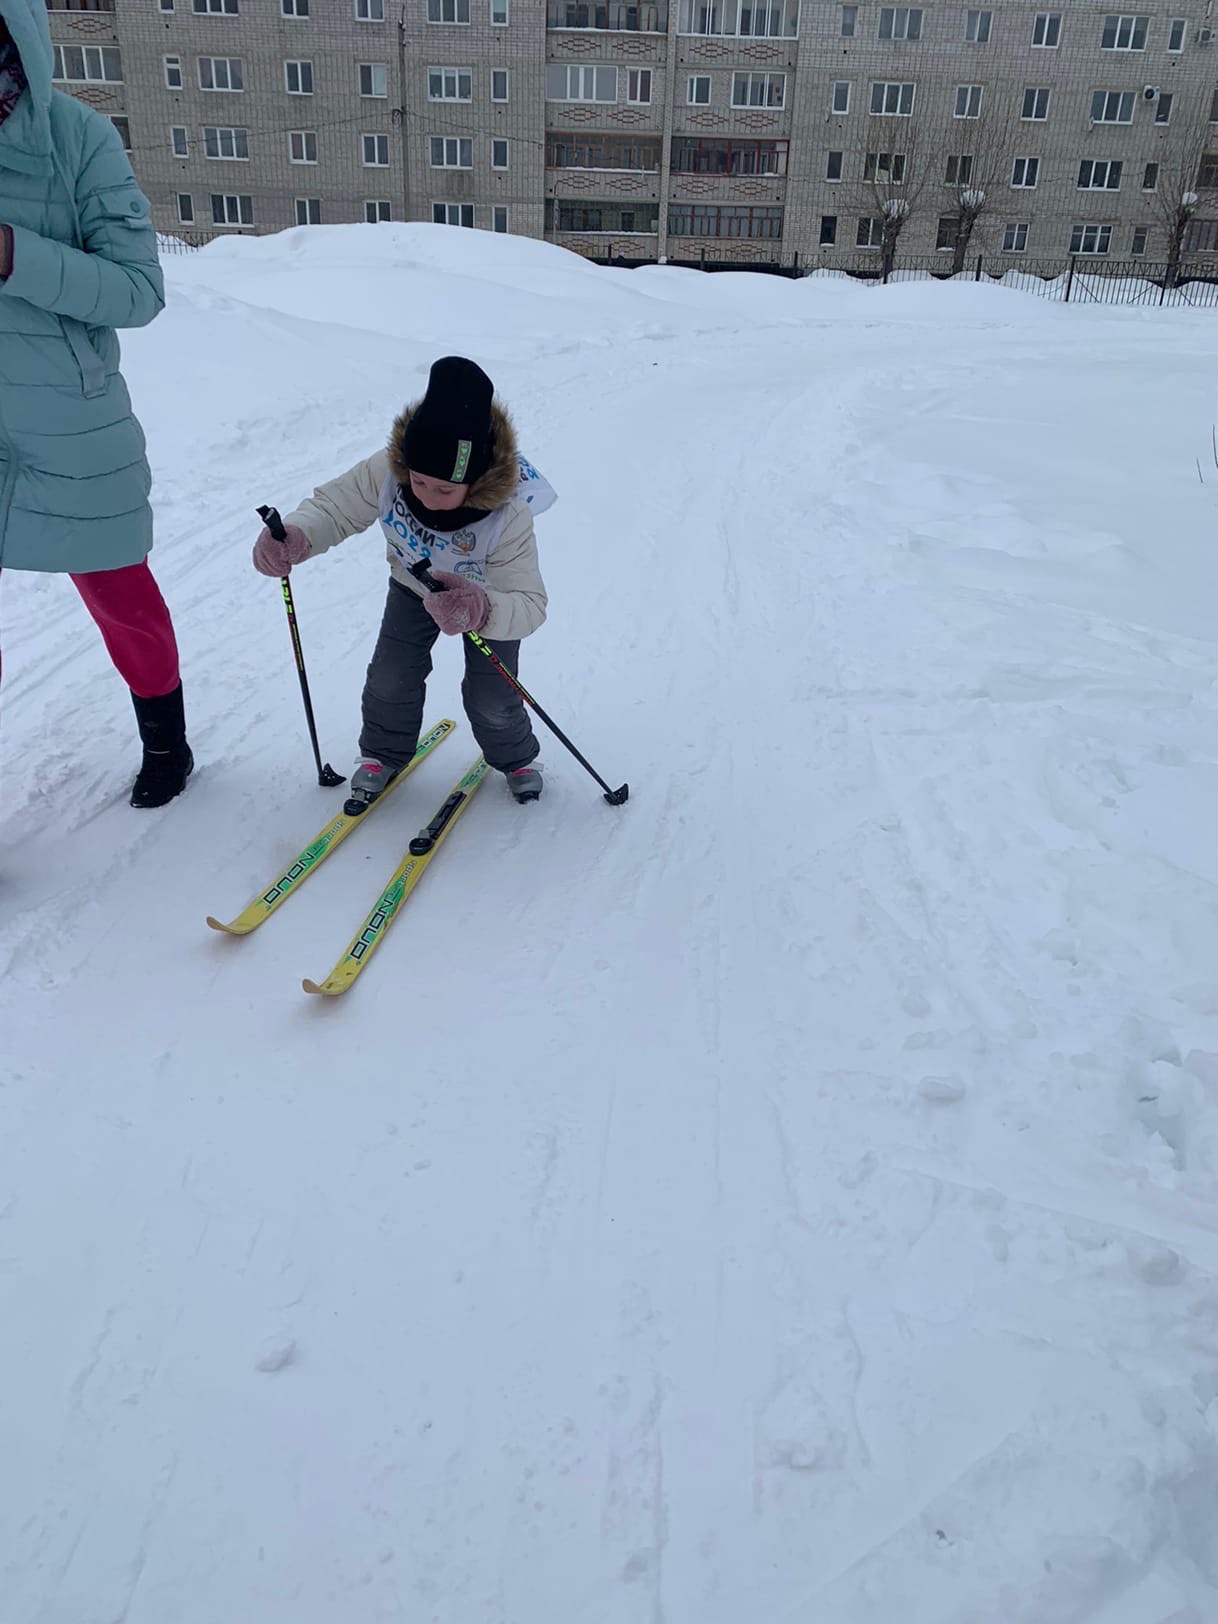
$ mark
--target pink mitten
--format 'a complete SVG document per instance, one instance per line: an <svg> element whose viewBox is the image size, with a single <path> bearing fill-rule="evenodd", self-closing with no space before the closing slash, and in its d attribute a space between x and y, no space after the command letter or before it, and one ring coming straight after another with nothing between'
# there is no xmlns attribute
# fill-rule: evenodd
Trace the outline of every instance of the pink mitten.
<svg viewBox="0 0 1218 1624"><path fill-rule="evenodd" d="M485 624L490 612L489 600L483 588L472 580L448 572L434 571L433 578L444 586L443 592L426 594L423 601L427 611L446 635L458 635L468 631L479 631Z"/></svg>
<svg viewBox="0 0 1218 1624"><path fill-rule="evenodd" d="M269 577L283 577L289 574L292 566L309 558L311 549L309 537L295 525L285 525L285 540L276 540L268 529L264 528L254 547L252 557L253 565L258 572Z"/></svg>

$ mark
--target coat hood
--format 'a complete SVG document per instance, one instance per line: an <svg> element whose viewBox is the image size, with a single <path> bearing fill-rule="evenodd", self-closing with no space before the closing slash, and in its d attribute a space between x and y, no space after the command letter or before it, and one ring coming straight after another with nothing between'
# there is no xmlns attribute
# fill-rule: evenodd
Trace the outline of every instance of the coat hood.
<svg viewBox="0 0 1218 1624"><path fill-rule="evenodd" d="M28 81L30 93L35 105L44 108L49 106L52 88L53 52L45 0L0 0L0 16L6 24L19 53Z"/></svg>
<svg viewBox="0 0 1218 1624"><path fill-rule="evenodd" d="M491 406L491 419L494 438L494 456L490 469L471 485L465 507L491 511L503 505L517 492L521 478L517 438L509 413L497 400ZM407 485L410 469L404 455L403 445L405 430L421 401L410 405L395 419L388 444L389 469L400 485Z"/></svg>
<svg viewBox="0 0 1218 1624"><path fill-rule="evenodd" d="M7 25L22 62L28 85L27 93L0 127L0 165L36 173L49 171L52 166L52 145L50 115L52 92L53 54L45 0L0 0L0 16Z"/></svg>

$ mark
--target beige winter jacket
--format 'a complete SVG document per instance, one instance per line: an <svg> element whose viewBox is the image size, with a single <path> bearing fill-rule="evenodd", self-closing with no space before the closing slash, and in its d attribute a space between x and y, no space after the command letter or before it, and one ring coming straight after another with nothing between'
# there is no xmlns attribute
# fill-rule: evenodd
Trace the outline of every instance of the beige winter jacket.
<svg viewBox="0 0 1218 1624"><path fill-rule="evenodd" d="M546 620L547 595L540 572L531 508L521 491L520 463L515 430L507 413L497 402L492 410L495 433L495 460L489 471L471 486L466 504L490 512L502 509L502 527L486 559L484 584L491 610L480 634L492 641L523 640ZM308 538L312 557L369 528L382 518L382 495L389 477L402 486L408 482L409 470L402 454L403 435L415 407L409 408L395 420L388 446L320 487L283 521L297 526ZM427 592L410 574L398 548L386 547L393 578L421 597ZM436 568L444 567L442 559L436 559Z"/></svg>

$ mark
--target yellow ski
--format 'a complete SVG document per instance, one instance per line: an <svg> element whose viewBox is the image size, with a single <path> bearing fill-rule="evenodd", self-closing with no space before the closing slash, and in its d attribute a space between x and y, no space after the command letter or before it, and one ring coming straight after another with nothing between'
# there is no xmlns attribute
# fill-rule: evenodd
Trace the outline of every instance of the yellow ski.
<svg viewBox="0 0 1218 1624"><path fill-rule="evenodd" d="M306 846L269 888L256 898L231 922L224 923L208 915L205 923L212 929L236 936L248 935L281 906L354 829L394 793L397 787L428 754L455 730L456 723L445 718L421 737L414 756L380 797L365 811L354 816L341 812Z"/></svg>
<svg viewBox="0 0 1218 1624"><path fill-rule="evenodd" d="M336 996L348 990L387 931L393 920L419 881L456 820L467 807L488 771L487 762L480 756L459 782L429 823L411 843L406 854L344 954L326 979L319 984L307 978L302 983L305 992L326 996Z"/></svg>

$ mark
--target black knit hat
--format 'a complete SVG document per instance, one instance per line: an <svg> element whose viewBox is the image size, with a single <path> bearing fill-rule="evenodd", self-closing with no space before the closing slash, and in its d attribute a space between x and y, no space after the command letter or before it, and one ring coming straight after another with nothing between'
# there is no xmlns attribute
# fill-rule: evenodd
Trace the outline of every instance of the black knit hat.
<svg viewBox="0 0 1218 1624"><path fill-rule="evenodd" d="M494 386L489 377L471 360L456 356L440 359L431 366L426 394L408 423L402 442L403 461L415 472L455 484L472 484L487 471L493 459L493 433L491 415Z"/></svg>

